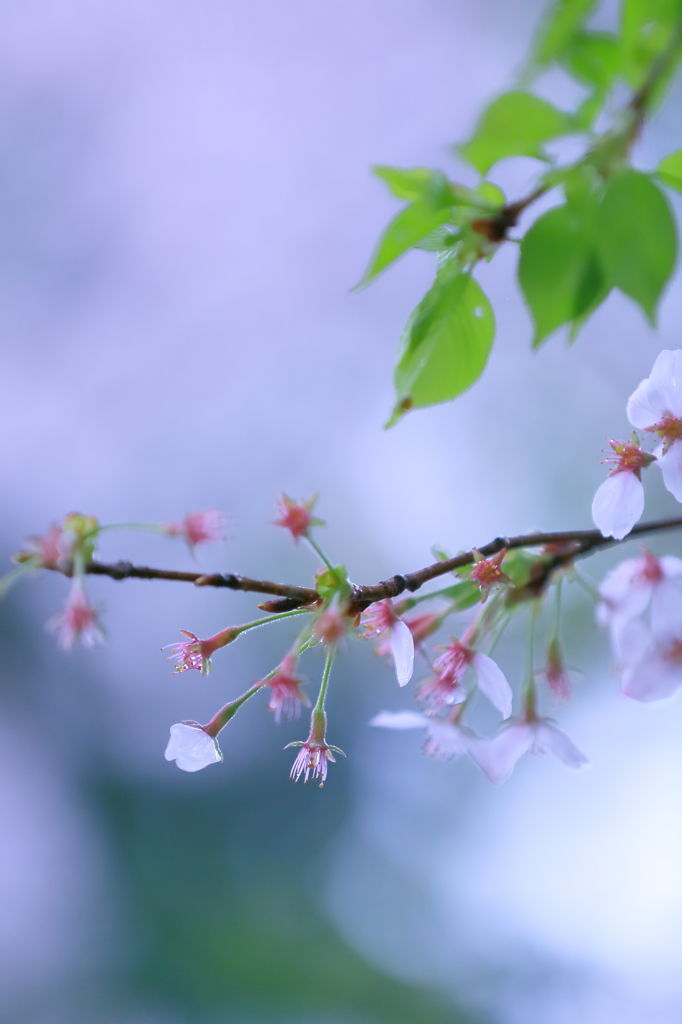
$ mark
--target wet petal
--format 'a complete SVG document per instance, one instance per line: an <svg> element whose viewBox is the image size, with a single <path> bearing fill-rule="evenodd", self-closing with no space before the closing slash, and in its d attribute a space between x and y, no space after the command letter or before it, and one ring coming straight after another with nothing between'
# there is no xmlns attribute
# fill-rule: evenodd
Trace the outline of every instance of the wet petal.
<svg viewBox="0 0 682 1024"><path fill-rule="evenodd" d="M592 505L592 516L595 524L604 536L612 536L616 539L621 539L627 535L642 515L644 507L644 490L641 482L633 472L623 471L610 476L597 490Z"/></svg>
<svg viewBox="0 0 682 1024"><path fill-rule="evenodd" d="M511 713L512 701L512 690L504 674L497 664L488 656L477 652L471 660L471 664L477 675L479 688L502 714L504 718L508 718Z"/></svg>
<svg viewBox="0 0 682 1024"><path fill-rule="evenodd" d="M429 724L429 720L427 716L414 711L406 710L393 712L389 711L383 711L378 713L370 720L369 725L379 727L399 730L403 730L419 728L425 728Z"/></svg>
<svg viewBox="0 0 682 1024"><path fill-rule="evenodd" d="M412 677L414 658L414 642L412 634L406 623L398 619L391 629L391 649L395 665L398 682L401 687L406 685Z"/></svg>
<svg viewBox="0 0 682 1024"><path fill-rule="evenodd" d="M548 719L541 719L534 729L535 734L533 746L533 753L551 753L571 769L577 770L589 764L588 758L561 729Z"/></svg>
<svg viewBox="0 0 682 1024"><path fill-rule="evenodd" d="M498 784L505 782L512 774L515 764L533 744L533 731L527 723L521 722L502 729L496 736L489 740L482 740L470 749L470 754L491 782Z"/></svg>
<svg viewBox="0 0 682 1024"><path fill-rule="evenodd" d="M216 740L211 737L198 726L192 726L182 723L172 725L170 732L170 739L165 752L165 760L175 760L178 768L188 772L195 772L211 764L222 761L222 756Z"/></svg>
<svg viewBox="0 0 682 1024"><path fill-rule="evenodd" d="M665 454L659 454L658 459L666 488L671 492L678 501L682 502L682 441L675 441Z"/></svg>

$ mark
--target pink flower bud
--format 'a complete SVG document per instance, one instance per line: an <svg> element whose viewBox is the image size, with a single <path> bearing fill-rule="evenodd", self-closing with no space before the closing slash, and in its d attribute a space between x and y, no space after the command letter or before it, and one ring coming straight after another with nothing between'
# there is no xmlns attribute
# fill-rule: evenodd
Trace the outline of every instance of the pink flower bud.
<svg viewBox="0 0 682 1024"><path fill-rule="evenodd" d="M333 608L328 608L317 619L313 627L313 631L315 635L324 645L329 646L335 644L345 635L350 624L348 618Z"/></svg>
<svg viewBox="0 0 682 1024"><path fill-rule="evenodd" d="M189 514L181 522L169 522L164 524L164 531L168 536L184 538L191 551L198 544L224 541L227 533L227 519L223 513L213 508L208 508L204 510Z"/></svg>
<svg viewBox="0 0 682 1024"><path fill-rule="evenodd" d="M270 679L263 682L272 689L268 709L274 712L275 720L278 724L282 717L289 718L298 717L302 705L309 705L309 701L301 689L301 680L295 676L297 660L296 655L291 652L284 657L277 673Z"/></svg>
<svg viewBox="0 0 682 1024"><path fill-rule="evenodd" d="M63 611L52 618L48 623L48 629L57 633L57 643L64 650L72 649L79 640L85 647L92 647L102 642L103 638L103 633L99 620L98 612L90 603L80 580L76 579L72 586L69 597Z"/></svg>
<svg viewBox="0 0 682 1024"><path fill-rule="evenodd" d="M165 645L163 649L172 648L171 657L167 660L175 660L174 673L180 673L192 669L200 670L202 676L209 675L212 666L211 659L214 652L236 639L239 634L239 629L235 627L230 627L205 640L199 639L196 635L189 631L181 629L181 633L188 638L187 642Z"/></svg>
<svg viewBox="0 0 682 1024"><path fill-rule="evenodd" d="M298 503L289 498L286 494L282 493L277 500L277 511L279 518L272 524L289 530L295 542L298 543L299 538L307 536L311 525L321 525L321 521L314 518L312 514L312 510L317 500L317 494L304 503Z"/></svg>

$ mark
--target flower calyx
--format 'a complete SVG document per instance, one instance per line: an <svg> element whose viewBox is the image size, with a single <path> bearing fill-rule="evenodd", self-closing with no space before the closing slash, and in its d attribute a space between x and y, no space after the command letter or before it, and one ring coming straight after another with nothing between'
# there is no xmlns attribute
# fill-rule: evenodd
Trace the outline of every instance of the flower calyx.
<svg viewBox="0 0 682 1024"><path fill-rule="evenodd" d="M320 779L319 785L321 789L326 781L328 761L335 762L334 753L346 756L340 748L328 744L326 740L326 713L316 707L312 712L310 733L306 741L297 741L287 744L284 749L295 747L301 748L291 769L290 776L294 781L298 781L303 774L305 784L310 777Z"/></svg>

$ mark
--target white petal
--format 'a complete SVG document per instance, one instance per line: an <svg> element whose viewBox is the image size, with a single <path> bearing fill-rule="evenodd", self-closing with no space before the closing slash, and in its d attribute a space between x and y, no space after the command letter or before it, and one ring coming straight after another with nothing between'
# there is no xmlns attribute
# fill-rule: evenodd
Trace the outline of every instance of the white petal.
<svg viewBox="0 0 682 1024"><path fill-rule="evenodd" d="M682 350L664 350L657 358L649 378L648 387L648 402L651 408L660 410L657 421L667 412L676 417L682 416Z"/></svg>
<svg viewBox="0 0 682 1024"><path fill-rule="evenodd" d="M672 580L682 576L682 559L675 556L664 555L659 560L665 577Z"/></svg>
<svg viewBox="0 0 682 1024"><path fill-rule="evenodd" d="M627 667L623 673L621 684L622 692L627 696L641 702L652 702L668 698L677 692L682 685L682 665L678 662L668 662L659 654L650 654L631 665Z"/></svg>
<svg viewBox="0 0 682 1024"><path fill-rule="evenodd" d="M628 401L627 411L628 417L633 426L641 430L654 425L668 412L678 415L682 415L671 408L671 403L677 404L675 381L680 379L680 374L676 373L677 365L676 353L665 349L657 358L649 377L642 381Z"/></svg>
<svg viewBox="0 0 682 1024"><path fill-rule="evenodd" d="M604 536L612 536L616 539L621 539L627 535L642 515L644 507L644 490L641 482L633 472L623 471L610 476L597 490L592 505L592 516L595 524Z"/></svg>
<svg viewBox="0 0 682 1024"><path fill-rule="evenodd" d="M429 724L429 719L424 715L414 711L406 710L393 712L389 711L383 711L378 713L370 720L369 725L379 727L397 730L403 730L419 728L426 728Z"/></svg>
<svg viewBox="0 0 682 1024"><path fill-rule="evenodd" d="M488 656L477 652L471 660L471 664L477 675L479 688L502 714L504 718L508 718L511 713L513 693L510 686L504 674L497 664Z"/></svg>
<svg viewBox="0 0 682 1024"><path fill-rule="evenodd" d="M412 634L406 623L398 619L391 629L390 641L398 682L401 687L406 685L412 677L414 658L414 642Z"/></svg>
<svg viewBox="0 0 682 1024"><path fill-rule="evenodd" d="M672 634L682 635L682 580L677 579L664 578L652 588L651 613L651 623L653 632L659 636L666 636Z"/></svg>
<svg viewBox="0 0 682 1024"><path fill-rule="evenodd" d="M498 784L505 782L511 775L517 761L533 744L533 731L527 723L522 722L502 729L496 736L489 740L482 740L470 749L470 754L491 782Z"/></svg>
<svg viewBox="0 0 682 1024"><path fill-rule="evenodd" d="M427 747L427 752L435 756L448 759L459 757L467 753L478 738L460 727L442 720L433 719L427 720L427 733L430 743Z"/></svg>
<svg viewBox="0 0 682 1024"><path fill-rule="evenodd" d="M660 454L658 458L658 463L661 469L665 486L674 496L677 500L682 502L682 441L675 441L665 454Z"/></svg>
<svg viewBox="0 0 682 1024"><path fill-rule="evenodd" d="M198 726L192 726L182 723L172 725L170 732L170 739L165 752L165 759L169 760L175 760L178 768L188 772L195 772L213 763L222 761L222 756L216 740L211 737Z"/></svg>
<svg viewBox="0 0 682 1024"><path fill-rule="evenodd" d="M627 622L621 621L612 626L611 635L614 655L621 668L638 662L655 649L655 640L649 627L639 617Z"/></svg>
<svg viewBox="0 0 682 1024"><path fill-rule="evenodd" d="M548 719L543 719L534 727L535 736L533 746L533 753L551 753L571 769L577 770L588 764L589 760L586 756L563 731Z"/></svg>

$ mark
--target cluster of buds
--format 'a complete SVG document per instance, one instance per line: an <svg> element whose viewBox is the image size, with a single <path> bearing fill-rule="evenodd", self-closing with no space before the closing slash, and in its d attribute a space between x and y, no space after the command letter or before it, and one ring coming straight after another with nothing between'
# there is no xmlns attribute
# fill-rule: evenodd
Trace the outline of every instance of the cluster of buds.
<svg viewBox="0 0 682 1024"><path fill-rule="evenodd" d="M665 485L678 501L682 501L682 350L665 350L657 358L649 377L642 381L630 398L627 405L627 415L634 428L659 439L653 453L646 452L641 445L639 435L634 431L630 441L608 440L611 450L604 461L611 466L608 478L597 490L592 505L593 520L604 536L621 539L628 535L644 511L644 490L641 477L642 470L654 462L660 467Z"/></svg>

